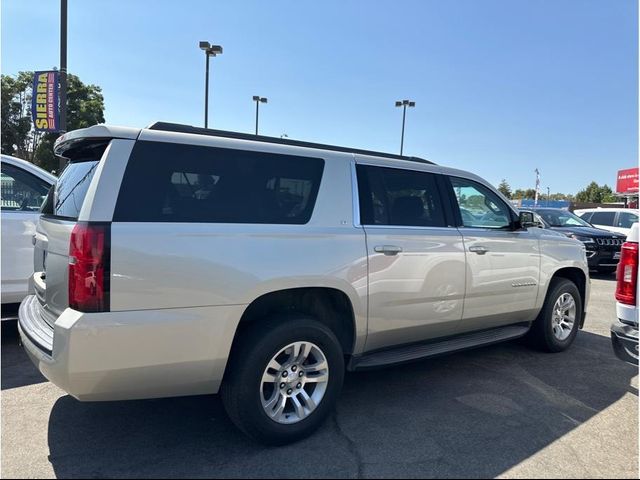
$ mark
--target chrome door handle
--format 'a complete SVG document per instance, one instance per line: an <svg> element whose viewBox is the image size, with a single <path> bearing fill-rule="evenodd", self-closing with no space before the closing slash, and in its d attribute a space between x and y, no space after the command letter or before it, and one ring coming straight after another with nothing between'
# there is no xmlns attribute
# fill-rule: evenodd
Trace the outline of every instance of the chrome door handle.
<svg viewBox="0 0 640 480"><path fill-rule="evenodd" d="M391 256L396 255L401 252L402 252L402 248L398 246L388 245L379 245L381 246L376 246L374 247L374 251L378 253L382 253L385 255Z"/></svg>
<svg viewBox="0 0 640 480"><path fill-rule="evenodd" d="M479 255L483 255L487 253L489 250L489 249L483 246L471 246L469 249L469 251L473 252Z"/></svg>

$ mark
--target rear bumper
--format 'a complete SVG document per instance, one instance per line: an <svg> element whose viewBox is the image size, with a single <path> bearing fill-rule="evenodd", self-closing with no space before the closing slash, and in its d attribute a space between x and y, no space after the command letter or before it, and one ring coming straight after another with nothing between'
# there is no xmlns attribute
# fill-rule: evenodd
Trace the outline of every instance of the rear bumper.
<svg viewBox="0 0 640 480"><path fill-rule="evenodd" d="M638 363L638 329L637 325L630 325L619 322L616 322L611 328L611 338L613 347L615 354L622 360L637 365Z"/></svg>
<svg viewBox="0 0 640 480"><path fill-rule="evenodd" d="M51 335L51 349L47 350L40 316L38 312L39 304L32 295L24 300L19 313L19 329L24 346L32 361L46 378L79 400L90 401L122 400L216 393L221 383L236 328L245 306L241 305L85 314L68 308L57 319L54 326L49 328Z"/></svg>

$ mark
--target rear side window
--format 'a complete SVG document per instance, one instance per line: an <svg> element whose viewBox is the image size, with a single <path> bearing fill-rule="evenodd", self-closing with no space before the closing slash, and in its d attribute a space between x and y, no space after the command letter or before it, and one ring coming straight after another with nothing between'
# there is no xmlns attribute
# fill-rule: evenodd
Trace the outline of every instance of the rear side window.
<svg viewBox="0 0 640 480"><path fill-rule="evenodd" d="M591 218L590 223L600 225L613 226L616 213L614 212L594 212Z"/></svg>
<svg viewBox="0 0 640 480"><path fill-rule="evenodd" d="M358 165L357 169L361 223L365 225L374 225L432 227L445 227L446 225L435 176L430 173L382 167Z"/></svg>
<svg viewBox="0 0 640 480"><path fill-rule="evenodd" d="M99 164L99 160L89 160L70 163L64 170L54 186L50 191L42 207L42 213L48 215L71 220L77 220L86 195L96 170Z"/></svg>
<svg viewBox="0 0 640 480"><path fill-rule="evenodd" d="M206 223L305 224L310 220L319 188L324 166L324 159L199 146L138 141L133 150L122 183L114 215L114 221L127 222L187 222Z"/></svg>

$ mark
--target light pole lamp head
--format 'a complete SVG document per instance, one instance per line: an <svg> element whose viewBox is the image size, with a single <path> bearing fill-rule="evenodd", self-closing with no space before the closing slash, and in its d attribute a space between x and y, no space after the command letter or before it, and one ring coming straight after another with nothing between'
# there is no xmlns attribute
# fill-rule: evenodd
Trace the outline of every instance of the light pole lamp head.
<svg viewBox="0 0 640 480"><path fill-rule="evenodd" d="M207 49L207 53L212 56L220 55L223 53L223 49L222 46L218 45L212 45Z"/></svg>
<svg viewBox="0 0 640 480"><path fill-rule="evenodd" d="M211 46L209 42L205 41L200 41L199 44L199 48L203 50L208 50L210 47Z"/></svg>
<svg viewBox="0 0 640 480"><path fill-rule="evenodd" d="M413 101L407 100L403 100L401 101L396 101L395 104L396 107L401 107L406 106L411 107L415 107L415 102Z"/></svg>
<svg viewBox="0 0 640 480"><path fill-rule="evenodd" d="M254 96L253 97L253 101L264 103L267 103L268 99L266 97Z"/></svg>

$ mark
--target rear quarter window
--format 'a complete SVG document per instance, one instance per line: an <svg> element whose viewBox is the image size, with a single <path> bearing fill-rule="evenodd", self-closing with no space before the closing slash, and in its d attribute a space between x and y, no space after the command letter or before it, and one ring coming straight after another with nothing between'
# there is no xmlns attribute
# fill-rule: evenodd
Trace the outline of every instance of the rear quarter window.
<svg viewBox="0 0 640 480"><path fill-rule="evenodd" d="M324 159L211 147L139 141L133 149L120 190L113 221L126 222L160 222L304 224L310 221L320 184L324 165Z"/></svg>

